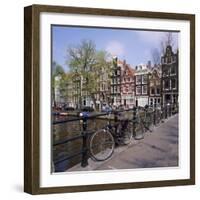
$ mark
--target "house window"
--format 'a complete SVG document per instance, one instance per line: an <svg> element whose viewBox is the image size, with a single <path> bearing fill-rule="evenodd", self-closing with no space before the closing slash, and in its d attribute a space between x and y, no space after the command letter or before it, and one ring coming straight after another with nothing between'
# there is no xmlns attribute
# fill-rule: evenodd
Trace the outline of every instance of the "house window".
<svg viewBox="0 0 200 200"><path fill-rule="evenodd" d="M174 65L172 65L171 68L171 74L175 75L176 73L176 69Z"/></svg>
<svg viewBox="0 0 200 200"><path fill-rule="evenodd" d="M150 101L150 105L153 106L153 98L151 98Z"/></svg>
<svg viewBox="0 0 200 200"><path fill-rule="evenodd" d="M173 61L176 62L176 56L173 56Z"/></svg>
<svg viewBox="0 0 200 200"><path fill-rule="evenodd" d="M142 86L142 94L147 94L147 85L143 85L145 86Z"/></svg>
<svg viewBox="0 0 200 200"><path fill-rule="evenodd" d="M114 92L117 92L117 87L115 85L114 90Z"/></svg>
<svg viewBox="0 0 200 200"><path fill-rule="evenodd" d="M169 75L169 71L168 67L164 67L166 68L163 68L163 76L168 76Z"/></svg>
<svg viewBox="0 0 200 200"><path fill-rule="evenodd" d="M172 89L176 89L176 80L174 79L171 80L171 85Z"/></svg>
<svg viewBox="0 0 200 200"><path fill-rule="evenodd" d="M176 95L173 95L173 103L174 103L178 102L176 100Z"/></svg>
<svg viewBox="0 0 200 200"><path fill-rule="evenodd" d="M136 93L137 95L141 94L141 86L137 86L136 89Z"/></svg>
<svg viewBox="0 0 200 200"><path fill-rule="evenodd" d="M151 94L154 95L155 93L155 89L153 88L151 88Z"/></svg>
<svg viewBox="0 0 200 200"><path fill-rule="evenodd" d="M105 90L105 86L102 82L102 90Z"/></svg>
<svg viewBox="0 0 200 200"><path fill-rule="evenodd" d="M143 75L142 78L142 83L145 84L147 83L147 75Z"/></svg>
<svg viewBox="0 0 200 200"><path fill-rule="evenodd" d="M170 80L165 80L164 83L164 89L169 89L170 86L169 81Z"/></svg>
<svg viewBox="0 0 200 200"><path fill-rule="evenodd" d="M136 84L140 84L141 82L141 75L137 75L136 78Z"/></svg>
<svg viewBox="0 0 200 200"><path fill-rule="evenodd" d="M160 104L160 98L158 98L158 104Z"/></svg>
<svg viewBox="0 0 200 200"><path fill-rule="evenodd" d="M171 57L168 57L167 59L167 63L171 63Z"/></svg>
<svg viewBox="0 0 200 200"><path fill-rule="evenodd" d="M157 88L157 93L159 96L160 92L160 88Z"/></svg>

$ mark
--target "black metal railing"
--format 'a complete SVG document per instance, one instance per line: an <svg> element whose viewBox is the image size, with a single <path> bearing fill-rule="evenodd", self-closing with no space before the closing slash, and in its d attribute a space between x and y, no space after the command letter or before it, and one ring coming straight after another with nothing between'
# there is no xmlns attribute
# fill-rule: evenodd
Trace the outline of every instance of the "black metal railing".
<svg viewBox="0 0 200 200"><path fill-rule="evenodd" d="M57 146L65 144L78 140L82 140L82 143L81 150L70 155L64 156L59 157L54 159L53 162L54 166L55 166L63 162L75 158L73 157L81 156L81 166L85 168L88 164L89 154L88 150L89 151L87 143L90 136L91 135L96 131L94 130L88 130L88 120L95 119L108 120L108 118L101 118L104 116L108 116L108 112L92 114L84 113L82 114L84 115L74 115L74 118L70 119L65 119L53 121L52 125L61 125L66 123L79 121L82 126L82 131L81 129L80 134L69 138L54 142L52 147L57 147ZM133 137L136 137L136 132L135 123L137 119L137 109L142 110L139 112L147 112L147 113L152 115L152 121L151 123L155 126L159 123L170 117L172 115L178 113L178 105L167 104L159 108L155 105L151 107L145 109L141 107L135 107L131 109L121 110L112 111L111 113L115 116L111 119L109 117L109 120L114 120L114 122L118 122L117 114L121 112L130 112L131 110L132 114L131 120L133 123Z"/></svg>

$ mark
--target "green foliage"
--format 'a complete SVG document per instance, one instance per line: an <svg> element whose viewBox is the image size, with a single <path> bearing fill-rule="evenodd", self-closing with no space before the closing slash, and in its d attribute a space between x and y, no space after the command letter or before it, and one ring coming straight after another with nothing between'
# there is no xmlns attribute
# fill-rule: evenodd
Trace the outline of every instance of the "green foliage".
<svg viewBox="0 0 200 200"><path fill-rule="evenodd" d="M91 40L83 40L80 44L76 46L72 46L67 49L68 61L69 66L71 71L76 72L78 72L89 71L95 62L95 56L96 52L95 45Z"/></svg>
<svg viewBox="0 0 200 200"><path fill-rule="evenodd" d="M54 61L53 60L52 67L52 80L51 78L52 82L52 99L54 103L54 106L56 106L55 97L55 88L58 87L61 93L65 91L65 85L64 87L66 80L65 81L66 77L65 79L66 74L65 74L64 70L61 65L59 65Z"/></svg>
<svg viewBox="0 0 200 200"><path fill-rule="evenodd" d="M110 74L111 67L112 63L111 61L111 57L107 52L103 51L98 51L96 50L94 42L90 40L83 40L79 45L75 46L70 46L67 51L68 63L71 72L75 72L77 73L82 77L83 81L83 88L92 99L95 105L96 102L95 95L98 92L99 88L99 80L101 75L104 74Z"/></svg>

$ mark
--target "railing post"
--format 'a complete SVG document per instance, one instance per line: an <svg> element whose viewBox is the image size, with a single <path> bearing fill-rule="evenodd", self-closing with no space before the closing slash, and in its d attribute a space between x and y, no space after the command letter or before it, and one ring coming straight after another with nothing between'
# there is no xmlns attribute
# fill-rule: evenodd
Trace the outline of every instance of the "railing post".
<svg viewBox="0 0 200 200"><path fill-rule="evenodd" d="M151 113L148 113L148 111L146 107L144 107L144 120L145 118L144 122L148 128L149 124L150 126L151 120ZM147 121L148 119L148 114L150 114L149 117L149 122ZM148 129L145 129L145 133L147 130Z"/></svg>
<svg viewBox="0 0 200 200"><path fill-rule="evenodd" d="M115 135L117 135L117 127L118 129L117 122L118 122L117 111L114 111L114 123L115 131Z"/></svg>
<svg viewBox="0 0 200 200"><path fill-rule="evenodd" d="M171 117L170 116L170 104L168 102L167 107L167 118Z"/></svg>
<svg viewBox="0 0 200 200"><path fill-rule="evenodd" d="M163 105L161 103L161 112L160 110L161 114L160 112L161 116L161 122L163 122Z"/></svg>
<svg viewBox="0 0 200 200"><path fill-rule="evenodd" d="M136 125L135 127L136 121L136 111L137 109L134 105L133 110L133 136L135 139L136 135Z"/></svg>
<svg viewBox="0 0 200 200"><path fill-rule="evenodd" d="M83 139L82 144L82 152L83 150L81 164L82 167L86 167L88 164L88 153L87 142L88 138L87 127L87 118L85 115L83 118L83 123L82 127L83 127L82 135Z"/></svg>
<svg viewBox="0 0 200 200"><path fill-rule="evenodd" d="M167 105L166 103L164 107L165 115L165 119L167 119L168 118Z"/></svg>
<svg viewBox="0 0 200 200"><path fill-rule="evenodd" d="M156 104L154 104L153 113L153 123L155 127L156 124Z"/></svg>

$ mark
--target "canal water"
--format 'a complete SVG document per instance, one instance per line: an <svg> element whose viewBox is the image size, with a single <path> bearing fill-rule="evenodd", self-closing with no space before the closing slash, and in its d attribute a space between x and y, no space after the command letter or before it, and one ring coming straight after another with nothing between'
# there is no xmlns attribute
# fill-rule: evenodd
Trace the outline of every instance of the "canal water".
<svg viewBox="0 0 200 200"><path fill-rule="evenodd" d="M52 125L52 136L53 144L59 141L65 140L73 137L81 135L82 127L82 121L78 120L80 121L67 122L62 124ZM58 160L80 152L82 149L82 138L81 138L59 145L53 146L52 151L52 159L54 163ZM81 162L81 155L79 155L75 157L68 160L63 161L54 165L54 172L63 172L75 165ZM107 121L102 119L89 119L87 125L87 130L90 131L94 131L99 129L105 127ZM74 118L69 116L68 116L60 118L55 118L54 116L54 121L57 120L66 120Z"/></svg>

